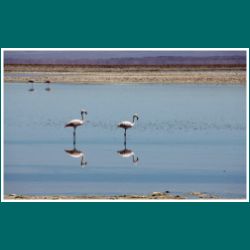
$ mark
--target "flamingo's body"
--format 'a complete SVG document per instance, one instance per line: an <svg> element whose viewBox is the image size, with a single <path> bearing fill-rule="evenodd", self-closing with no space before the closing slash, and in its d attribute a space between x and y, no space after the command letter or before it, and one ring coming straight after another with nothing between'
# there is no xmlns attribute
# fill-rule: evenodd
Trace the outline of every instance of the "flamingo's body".
<svg viewBox="0 0 250 250"><path fill-rule="evenodd" d="M78 119L74 119L70 121L64 126L67 127L74 127L75 128L84 124L86 122L84 120Z"/></svg>
<svg viewBox="0 0 250 250"><path fill-rule="evenodd" d="M129 121L123 121L119 123L118 126L120 128L126 129L131 128L134 126L134 123L133 123Z"/></svg>
<svg viewBox="0 0 250 250"><path fill-rule="evenodd" d="M73 127L74 131L73 132L73 140L74 138L73 142L75 145L75 139L76 129L78 126L82 126L85 122L87 120L84 120L84 114L88 115L87 114L87 111L82 109L81 112L81 119L74 119L68 122L65 126L66 127Z"/></svg>

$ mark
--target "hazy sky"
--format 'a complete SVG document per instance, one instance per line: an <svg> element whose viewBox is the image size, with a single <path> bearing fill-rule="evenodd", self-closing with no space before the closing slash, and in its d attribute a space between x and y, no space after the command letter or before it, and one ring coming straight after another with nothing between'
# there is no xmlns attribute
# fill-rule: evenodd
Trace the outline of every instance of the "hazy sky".
<svg viewBox="0 0 250 250"><path fill-rule="evenodd" d="M193 56L197 57L204 56L239 56L237 55L245 56L247 52L243 51L5 51L5 58L9 58L13 57L22 59L25 58L73 58L71 59L83 58L96 59L101 58L105 59L106 58L111 58L132 57L136 57L159 56Z"/></svg>

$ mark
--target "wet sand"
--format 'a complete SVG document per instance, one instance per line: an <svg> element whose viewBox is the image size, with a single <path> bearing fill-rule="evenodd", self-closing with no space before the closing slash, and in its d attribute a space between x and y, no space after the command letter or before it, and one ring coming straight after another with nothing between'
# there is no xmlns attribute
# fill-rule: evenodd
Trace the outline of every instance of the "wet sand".
<svg viewBox="0 0 250 250"><path fill-rule="evenodd" d="M125 83L201 83L220 84L224 83L239 84L246 84L246 65L156 65L152 66L142 65L133 66L125 65L121 66L121 65L102 66L98 65L4 65L4 81L7 82L24 83L32 80L38 83L42 83L49 79L53 83Z"/></svg>

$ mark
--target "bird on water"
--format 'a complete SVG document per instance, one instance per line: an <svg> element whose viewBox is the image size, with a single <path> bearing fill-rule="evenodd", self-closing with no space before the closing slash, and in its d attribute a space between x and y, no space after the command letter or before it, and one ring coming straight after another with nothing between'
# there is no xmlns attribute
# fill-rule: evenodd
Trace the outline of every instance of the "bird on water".
<svg viewBox="0 0 250 250"><path fill-rule="evenodd" d="M46 80L45 82L47 85L48 86L44 89L47 91L51 91L50 84L51 83L50 80Z"/></svg>
<svg viewBox="0 0 250 250"><path fill-rule="evenodd" d="M76 139L75 141L76 133L76 128L79 126L81 126L87 121L83 118L85 117L83 116L88 114L86 110L84 109L82 109L81 112L81 119L74 119L68 122L65 126L65 128L68 127L73 127L73 143L75 146Z"/></svg>
<svg viewBox="0 0 250 250"><path fill-rule="evenodd" d="M132 123L131 121L123 121L118 124L117 127L125 129L124 130L124 145L126 145L126 133L127 129L129 129L133 127L134 127L135 123L135 119L138 120L139 118L138 114L137 113L133 115L133 119Z"/></svg>
<svg viewBox="0 0 250 250"><path fill-rule="evenodd" d="M31 84L31 89L30 87L29 91L32 92L35 90L34 87L34 81L32 80L30 80L27 82Z"/></svg>

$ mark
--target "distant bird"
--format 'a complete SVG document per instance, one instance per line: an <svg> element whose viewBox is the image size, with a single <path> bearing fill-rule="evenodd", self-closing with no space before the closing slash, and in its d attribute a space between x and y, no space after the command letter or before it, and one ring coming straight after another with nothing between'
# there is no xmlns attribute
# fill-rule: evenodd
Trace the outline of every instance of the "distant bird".
<svg viewBox="0 0 250 250"><path fill-rule="evenodd" d="M35 90L34 87L34 81L32 80L27 81L31 84L31 89L30 87L29 91L32 92Z"/></svg>
<svg viewBox="0 0 250 250"><path fill-rule="evenodd" d="M138 114L134 114L133 117L133 122L127 121L123 121L118 124L117 127L122 128L125 130L124 133L124 144L126 144L126 130L133 127L135 124L135 119L139 120L137 119L139 119Z"/></svg>
<svg viewBox="0 0 250 250"><path fill-rule="evenodd" d="M70 156L74 158L81 158L81 160L80 164L83 168L86 164L87 166L87 161L85 161L85 155L83 151L78 150L74 147L73 149L65 149L65 152Z"/></svg>
<svg viewBox="0 0 250 250"><path fill-rule="evenodd" d="M51 82L48 80L46 80L45 83L47 83L47 87L44 89L47 91L51 91L51 89L49 85Z"/></svg>
<svg viewBox="0 0 250 250"><path fill-rule="evenodd" d="M117 151L117 152L120 156L124 158L128 158L132 156L133 163L137 163L139 160L139 159L137 156L135 159L135 155L134 153L131 149L127 149L126 147L122 150Z"/></svg>
<svg viewBox="0 0 250 250"><path fill-rule="evenodd" d="M87 114L87 111L83 109L81 111L81 119L74 119L68 122L65 126L66 127L73 127L74 131L73 129L73 143L75 146L76 127L77 128L78 126L82 126L85 122L87 120L84 120L84 114L88 115Z"/></svg>

